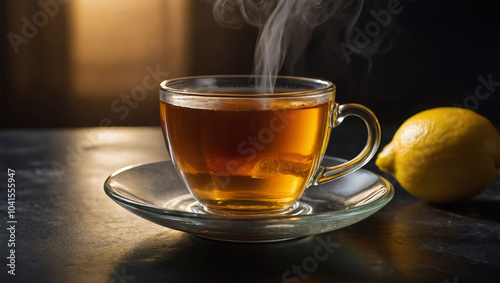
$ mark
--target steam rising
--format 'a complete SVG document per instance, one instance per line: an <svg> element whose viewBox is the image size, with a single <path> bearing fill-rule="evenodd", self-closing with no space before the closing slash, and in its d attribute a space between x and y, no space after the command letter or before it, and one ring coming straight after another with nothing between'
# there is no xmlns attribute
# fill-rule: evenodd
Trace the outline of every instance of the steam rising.
<svg viewBox="0 0 500 283"><path fill-rule="evenodd" d="M231 28L240 28L245 22L260 29L256 46L254 60L254 75L263 76L256 82L263 92L272 92L276 77L286 60L286 65L291 66L295 65L310 41L314 29L333 17L343 25L343 33L346 42L352 42L352 31L360 15L365 1L358 1L356 6L354 0L228 0L215 0L213 11L215 19L222 25ZM367 58L375 51L369 48L362 49L351 46L350 51ZM346 15L341 11L349 10ZM373 45L378 49L379 43ZM333 24L328 28L334 28ZM339 31L337 25L335 31Z"/></svg>

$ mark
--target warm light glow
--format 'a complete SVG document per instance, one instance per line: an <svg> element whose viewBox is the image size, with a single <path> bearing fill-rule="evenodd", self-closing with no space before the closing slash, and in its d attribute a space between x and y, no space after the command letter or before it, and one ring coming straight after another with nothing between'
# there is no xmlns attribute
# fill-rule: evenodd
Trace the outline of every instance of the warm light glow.
<svg viewBox="0 0 500 283"><path fill-rule="evenodd" d="M145 68L149 66L154 69L159 63L163 72L167 72L173 75L184 75L188 66L187 61L188 49L186 31L187 25L188 1L174 1L152 0L145 1L127 0L117 0L95 1L74 0L70 2L71 22L69 39L71 48L70 52L72 85L73 92L79 96L115 96L136 86L142 84L142 80L147 73Z"/></svg>

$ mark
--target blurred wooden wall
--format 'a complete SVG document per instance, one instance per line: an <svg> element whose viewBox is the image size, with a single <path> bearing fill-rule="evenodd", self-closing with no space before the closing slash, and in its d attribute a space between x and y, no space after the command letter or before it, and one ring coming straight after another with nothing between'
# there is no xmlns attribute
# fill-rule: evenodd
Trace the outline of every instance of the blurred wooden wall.
<svg viewBox="0 0 500 283"><path fill-rule="evenodd" d="M165 79L196 74L251 73L253 49L256 33L226 30L214 21L209 1L119 0L97 1L74 0L70 1L55 0L33 1L2 0L0 4L1 24L2 37L1 56L2 64L0 110L0 127L60 127L112 125L159 125L158 96L158 84ZM242 56L241 45L245 48Z"/></svg>
<svg viewBox="0 0 500 283"><path fill-rule="evenodd" d="M4 127L27 126L31 124L49 126L57 119L69 119L66 115L68 111L70 83L69 41L67 37L69 14L67 9L62 9L43 26L44 17L36 18L41 28L37 27L33 21L33 16L42 9L33 1L1 1L0 14L2 38L1 51L1 83L0 126Z"/></svg>

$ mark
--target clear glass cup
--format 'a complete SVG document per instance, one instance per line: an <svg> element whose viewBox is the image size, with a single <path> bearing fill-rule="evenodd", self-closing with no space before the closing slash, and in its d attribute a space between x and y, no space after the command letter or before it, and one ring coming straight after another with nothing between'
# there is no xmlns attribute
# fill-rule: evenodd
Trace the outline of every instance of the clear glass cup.
<svg viewBox="0 0 500 283"><path fill-rule="evenodd" d="M380 142L380 127L376 117L370 110L359 104L339 104L335 102L336 87L333 83L323 80L309 78L277 76L274 91L264 90L257 87L257 76L201 76L168 80L161 83L160 92L160 104L162 125L165 139L174 167L192 195L202 205L204 212L221 215L267 215L287 213L299 204L298 200L308 186L320 184L343 176L360 168L374 156ZM369 135L363 150L353 159L337 166L325 167L320 165L328 145L331 129L339 125L346 116L356 116L364 120Z"/></svg>

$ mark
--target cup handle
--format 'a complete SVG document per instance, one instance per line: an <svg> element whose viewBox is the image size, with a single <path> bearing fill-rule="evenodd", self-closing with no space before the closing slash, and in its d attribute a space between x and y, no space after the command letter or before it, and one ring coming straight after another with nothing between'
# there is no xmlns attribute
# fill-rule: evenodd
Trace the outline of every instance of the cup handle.
<svg viewBox="0 0 500 283"><path fill-rule="evenodd" d="M336 102L333 107L330 125L333 128L341 124L345 117L350 116L356 116L362 119L366 124L368 135L366 144L363 150L353 159L342 164L330 167L319 166L317 172L316 177L313 184L316 185L333 180L350 173L360 168L368 162L375 154L380 143L381 135L380 125L376 117L373 112L364 106L359 104L348 104L340 105Z"/></svg>

